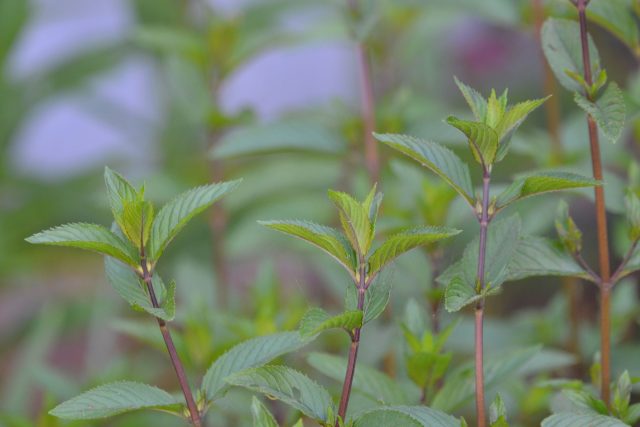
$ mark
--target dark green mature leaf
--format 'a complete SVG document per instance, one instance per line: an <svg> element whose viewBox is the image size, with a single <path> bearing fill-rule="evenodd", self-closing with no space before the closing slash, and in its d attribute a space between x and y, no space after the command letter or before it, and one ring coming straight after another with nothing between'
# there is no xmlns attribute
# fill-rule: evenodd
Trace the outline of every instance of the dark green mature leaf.
<svg viewBox="0 0 640 427"><path fill-rule="evenodd" d="M319 308L312 308L306 312L301 321L299 329L301 336L306 338L312 336L329 329L341 328L350 332L354 329L362 326L363 312L358 310L347 311L335 316L331 316L323 310Z"/></svg>
<svg viewBox="0 0 640 427"><path fill-rule="evenodd" d="M203 379L202 388L208 400L213 400L221 397L227 390L226 378L231 375L244 369L256 367L266 364L275 358L298 349L307 344L311 340L304 340L297 331L295 332L285 332L254 338L237 345L218 358L209 368Z"/></svg>
<svg viewBox="0 0 640 427"><path fill-rule="evenodd" d="M455 82L463 96L468 104L474 115L476 121L480 122L484 122L486 117L487 111L487 102L481 94L474 89L467 85L462 82L454 76Z"/></svg>
<svg viewBox="0 0 640 427"><path fill-rule="evenodd" d="M640 48L640 32L632 11L632 0L591 0L587 9L587 17L613 34L628 46L633 52L637 53Z"/></svg>
<svg viewBox="0 0 640 427"><path fill-rule="evenodd" d="M404 253L414 248L459 234L462 231L443 227L417 227L409 230L402 231L389 237L379 248L377 248L369 258L369 275L374 275L387 264Z"/></svg>
<svg viewBox="0 0 640 427"><path fill-rule="evenodd" d="M604 136L611 142L615 143L620 137L624 128L625 116L625 103L623 93L615 82L611 82L602 94L595 102L589 101L586 97L579 93L574 93L574 100L582 109L594 118Z"/></svg>
<svg viewBox="0 0 640 427"><path fill-rule="evenodd" d="M270 398L280 400L298 410L314 420L324 422L328 421L327 412L328 408L332 408L335 414L334 404L328 391L310 378L300 372L285 366L265 366L243 370L225 379L229 384L265 394Z"/></svg>
<svg viewBox="0 0 640 427"><path fill-rule="evenodd" d="M254 396L252 399L251 409L253 417L253 426L256 427L279 427L279 426L275 419L268 409Z"/></svg>
<svg viewBox="0 0 640 427"><path fill-rule="evenodd" d="M400 386L397 381L393 380L385 374L375 369L360 363L359 362L354 375L353 389L372 400L384 404L407 404L412 400L408 395L405 389ZM324 353L313 352L308 355L307 360L309 364L320 372L339 383L343 382L346 371L348 361L344 358Z"/></svg>
<svg viewBox="0 0 640 427"><path fill-rule="evenodd" d="M599 184L599 181L577 174L566 172L540 172L526 175L517 179L496 198L496 208L501 209L514 202L525 198L550 192L594 186Z"/></svg>
<svg viewBox="0 0 640 427"><path fill-rule="evenodd" d="M570 91L583 93L584 90L581 84L570 77L567 72L582 76L584 73L584 69L582 59L580 35L580 31L578 23L570 20L554 18L549 18L544 23L541 34L544 53L551 68L559 82ZM592 75L598 75L599 63L600 61L598 52L590 36L588 42L590 55Z"/></svg>
<svg viewBox="0 0 640 427"><path fill-rule="evenodd" d="M49 412L50 414L63 419L97 419L104 418L127 412L143 409L176 409L181 405L181 401L165 391L149 385L134 382L124 381L100 386L62 403Z"/></svg>
<svg viewBox="0 0 640 427"><path fill-rule="evenodd" d="M476 160L490 170L495 159L499 144L498 135L495 130L485 123L464 121L451 116L445 121L462 132L468 138L468 142L473 155Z"/></svg>
<svg viewBox="0 0 640 427"><path fill-rule="evenodd" d="M153 223L149 243L149 258L154 262L158 260L169 243L193 217L203 211L225 194L235 189L242 180L233 181L211 184L192 189L180 195L172 201L166 204L158 213Z"/></svg>
<svg viewBox="0 0 640 427"><path fill-rule="evenodd" d="M30 243L59 246L72 247L93 251L116 258L136 268L139 264L137 252L133 246L102 226L84 223L73 223L60 226L32 235L25 240Z"/></svg>
<svg viewBox="0 0 640 427"><path fill-rule="evenodd" d="M216 158L227 158L244 155L260 154L272 152L296 150L325 153L339 153L344 150L345 145L340 135L336 132L320 124L307 121L284 121L272 123L253 125L239 128L225 135L213 149L211 155Z"/></svg>
<svg viewBox="0 0 640 427"><path fill-rule="evenodd" d="M176 285L174 281L170 282L168 289L158 274L153 279L154 291L158 300L160 307L156 308L151 304L149 295L146 289L146 285L141 280L129 267L111 257L105 257L105 268L107 277L109 282L119 295L129 303L133 308L142 310L154 316L167 321L173 320L175 315L175 291Z"/></svg>
<svg viewBox="0 0 640 427"><path fill-rule="evenodd" d="M617 419L603 415L587 414L560 413L551 416L542 421L541 427L629 427L628 425Z"/></svg>
<svg viewBox="0 0 640 427"><path fill-rule="evenodd" d="M440 411L424 406L393 406L387 407L377 408L366 412L358 417L355 422L354 427L387 427L391 426L404 427L460 427L460 421L453 417Z"/></svg>
<svg viewBox="0 0 640 427"><path fill-rule="evenodd" d="M472 206L474 206L473 187L468 166L454 153L449 149L432 142L405 135L393 134L374 134L377 139L420 163L438 175L450 185Z"/></svg>
<svg viewBox="0 0 640 427"><path fill-rule="evenodd" d="M282 221L259 221L260 224L304 240L318 247L323 250L335 259L351 274L356 270L356 262L353 250L345 237L335 229L307 221L291 220L284 220Z"/></svg>

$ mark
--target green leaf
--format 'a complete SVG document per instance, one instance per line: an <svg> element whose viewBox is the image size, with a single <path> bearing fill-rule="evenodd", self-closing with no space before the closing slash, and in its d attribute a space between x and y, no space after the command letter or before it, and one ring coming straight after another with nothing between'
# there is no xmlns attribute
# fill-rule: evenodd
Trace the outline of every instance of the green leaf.
<svg viewBox="0 0 640 427"><path fill-rule="evenodd" d="M564 201L560 201L558 209L558 213L555 222L556 231L564 247L568 250L570 254L578 254L582 249L582 233L569 213L569 205Z"/></svg>
<svg viewBox="0 0 640 427"><path fill-rule="evenodd" d="M508 151L510 145L511 139L513 135L529 114L545 102L549 97L541 99L524 101L508 108L496 126L495 130L498 136L499 146L496 156L496 162L502 160Z"/></svg>
<svg viewBox="0 0 640 427"><path fill-rule="evenodd" d="M414 248L459 234L462 231L443 227L417 227L415 228L403 231L391 236L378 248L373 253L369 258L369 275L375 275L379 271L387 264L404 253Z"/></svg>
<svg viewBox="0 0 640 427"><path fill-rule="evenodd" d="M583 92L584 88L567 74L567 72L579 75L584 75L580 36L580 31L578 23L570 20L554 18L549 18L544 23L541 33L543 50L547 60L558 81L567 89L572 92ZM600 60L597 49L590 36L588 42L591 64L591 75L595 76L598 75L599 65Z"/></svg>
<svg viewBox="0 0 640 427"><path fill-rule="evenodd" d="M391 426L404 427L460 427L460 421L449 415L434 409L424 406L393 406L387 407L377 408L366 412L358 417L354 423L354 427L387 427Z"/></svg>
<svg viewBox="0 0 640 427"><path fill-rule="evenodd" d="M364 257L367 254L374 237L375 225L371 221L370 205L373 199L368 202L360 203L348 194L341 192L329 190L328 195L339 211L339 215L343 230L355 250Z"/></svg>
<svg viewBox="0 0 640 427"><path fill-rule="evenodd" d="M473 187L468 166L454 153L449 149L432 142L404 135L394 134L374 134L377 139L420 163L438 175L457 191L471 206L474 206Z"/></svg>
<svg viewBox="0 0 640 427"><path fill-rule="evenodd" d="M506 89L499 99L497 98L496 93L493 88L487 102L487 114L483 123L493 129L496 127L504 114L506 110L507 102L507 91Z"/></svg>
<svg viewBox="0 0 640 427"><path fill-rule="evenodd" d="M621 136L624 128L625 116L625 103L623 94L621 90L615 82L611 82L599 98L594 102L589 101L586 97L579 93L574 93L574 100L583 110L593 117L602 133L610 142L615 143Z"/></svg>
<svg viewBox="0 0 640 427"><path fill-rule="evenodd" d="M377 275L365 293L364 314L363 325L377 318L385 309L389 301L392 285L392 281L382 275ZM357 310L358 291L354 285L348 285L345 295L345 306L347 310Z"/></svg>
<svg viewBox="0 0 640 427"><path fill-rule="evenodd" d="M343 151L345 147L344 141L338 133L321 124L308 121L289 121L252 125L236 129L222 137L218 144L214 147L211 153L213 157L221 159L247 155L255 155L273 152L299 150L304 151L335 154Z"/></svg>
<svg viewBox="0 0 640 427"><path fill-rule="evenodd" d="M335 410L333 401L327 390L300 372L285 366L264 366L244 370L226 378L227 382L232 385L246 388L253 391L265 394L270 398L280 400L298 410L312 419L322 422L327 422L327 408Z"/></svg>
<svg viewBox="0 0 640 427"><path fill-rule="evenodd" d="M640 32L636 21L632 12L632 0L591 0L587 9L587 17L591 20L604 28L627 45L633 52L637 53L640 46Z"/></svg>
<svg viewBox="0 0 640 427"><path fill-rule="evenodd" d="M154 209L152 203L139 199L132 201L125 201L123 205L123 209L122 213L119 217L118 223L122 232L130 242L134 243L138 249L145 247L150 236L154 215Z"/></svg>
<svg viewBox="0 0 640 427"><path fill-rule="evenodd" d="M481 164L489 170L494 162L498 148L498 136L494 129L485 123L477 122L471 122L458 119L455 117L451 116L445 121L462 132L468 138L468 142L473 155L477 162Z"/></svg>
<svg viewBox="0 0 640 427"><path fill-rule="evenodd" d="M357 310L353 311L346 311L338 315L332 317L323 310L319 308L312 308L306 312L301 321L299 329L301 336L306 338L317 334L326 330L340 328L344 329L349 332L362 326L363 315L362 311Z"/></svg>
<svg viewBox="0 0 640 427"><path fill-rule="evenodd" d="M137 252L133 246L102 226L84 223L73 223L56 227L33 235L26 239L28 243L69 247L73 247L81 249L89 250L114 257L136 268L139 264Z"/></svg>
<svg viewBox="0 0 640 427"><path fill-rule="evenodd" d="M345 237L335 229L307 221L288 220L282 221L259 221L260 224L304 240L322 249L336 260L352 275L356 268L356 262L353 250Z"/></svg>
<svg viewBox="0 0 640 427"><path fill-rule="evenodd" d="M634 240L640 239L640 200L637 195L633 191L629 191L625 198L626 216L629 227L629 231L628 235L631 241L636 241Z"/></svg>
<svg viewBox="0 0 640 427"><path fill-rule="evenodd" d="M121 218L123 214L125 204L133 202L140 199L138 192L123 176L105 166L104 178L110 205L114 218L121 228L122 230Z"/></svg>
<svg viewBox="0 0 640 427"><path fill-rule="evenodd" d="M542 421L541 427L629 427L628 425L617 419L601 415L589 414L560 413L551 416Z"/></svg>
<svg viewBox="0 0 640 427"><path fill-rule="evenodd" d="M411 401L406 390L395 380L383 373L360 362L359 362L354 374L353 390L376 402L384 404L405 404ZM339 383L343 383L347 367L347 360L344 358L324 353L312 352L307 357L307 362L318 371Z"/></svg>
<svg viewBox="0 0 640 427"><path fill-rule="evenodd" d="M477 293L475 288L471 286L459 277L455 277L447 284L445 291L445 307L448 312L456 312L460 310L464 307L477 301L483 298L482 293Z"/></svg>
<svg viewBox="0 0 640 427"><path fill-rule="evenodd" d="M279 426L275 419L268 409L254 396L252 399L251 409L253 417L253 426L256 427L279 427Z"/></svg>
<svg viewBox="0 0 640 427"><path fill-rule="evenodd" d="M491 427L508 427L507 418L507 414L505 405L500 394L497 394L495 399L490 406L489 410L489 414L490 422Z"/></svg>
<svg viewBox="0 0 640 427"><path fill-rule="evenodd" d="M149 244L149 258L154 262L158 260L167 246L171 241L193 217L203 211L225 194L235 189L241 181L236 179L235 181L225 182L207 185L192 189L180 195L172 201L166 204L158 213L152 225L151 234Z"/></svg>
<svg viewBox="0 0 640 427"><path fill-rule="evenodd" d="M300 333L296 332L285 332L254 338L246 341L235 346L218 358L209 368L203 379L202 388L209 401L222 397L227 389L225 379L230 375L248 368L261 366L284 354L298 350L311 341L301 338Z"/></svg>
<svg viewBox="0 0 640 427"><path fill-rule="evenodd" d="M496 200L496 209L502 209L510 204L528 197L534 196L550 192L589 187L599 185L599 181L580 175L567 172L552 171L528 174L515 180L512 184L499 195Z"/></svg>
<svg viewBox="0 0 640 427"><path fill-rule="evenodd" d="M160 307L156 308L151 304L149 294L143 281L127 266L111 257L105 257L105 269L108 281L120 296L124 299L135 309L142 310L154 316L167 321L173 320L175 316L175 291L176 285L174 281L170 282L168 289L157 273L153 279L154 291L158 300Z"/></svg>
<svg viewBox="0 0 640 427"><path fill-rule="evenodd" d="M455 82L463 96L468 104L474 115L476 121L480 122L484 122L486 117L487 111L487 102L479 92L467 85L462 82L454 76Z"/></svg>
<svg viewBox="0 0 640 427"><path fill-rule="evenodd" d="M49 412L50 414L59 418L80 420L97 419L109 417L126 412L142 409L170 409L181 406L181 401L165 391L149 385L134 382L124 381L100 386L62 403Z"/></svg>

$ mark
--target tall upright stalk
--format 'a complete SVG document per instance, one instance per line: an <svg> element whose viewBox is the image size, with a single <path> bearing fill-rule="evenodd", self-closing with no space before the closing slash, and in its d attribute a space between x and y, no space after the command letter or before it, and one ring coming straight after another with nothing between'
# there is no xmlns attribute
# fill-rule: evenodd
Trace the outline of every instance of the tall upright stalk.
<svg viewBox="0 0 640 427"><path fill-rule="evenodd" d="M475 390L477 423L478 427L486 427L486 417L484 387L483 356L483 328L484 306L484 299L480 299L477 303L475 309ZM480 230L478 260L477 271L477 279L478 292L485 288L485 266L487 235L490 220L489 211L489 196L491 175L487 167L483 165L483 181L482 204L482 211L480 217Z"/></svg>
<svg viewBox="0 0 640 427"><path fill-rule="evenodd" d="M610 267L610 259L608 243L604 186L595 186L595 199L600 280L598 284L600 293L601 375L601 398L609 407L610 399L610 383L611 379L610 364L610 344L611 340L610 331L611 318L610 309L611 284ZM586 10L589 0L571 0L578 10L580 29L580 34L585 83L590 87L593 83L591 72L587 27ZM598 127L593 117L587 113L587 119L593 174L596 180L602 181L603 177L601 156L598 135ZM588 100L593 101L592 97L587 93Z"/></svg>

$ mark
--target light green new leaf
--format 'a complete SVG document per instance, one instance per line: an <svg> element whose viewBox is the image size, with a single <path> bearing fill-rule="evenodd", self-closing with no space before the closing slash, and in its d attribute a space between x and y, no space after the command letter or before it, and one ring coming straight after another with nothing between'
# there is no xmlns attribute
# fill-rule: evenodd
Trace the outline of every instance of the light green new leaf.
<svg viewBox="0 0 640 427"><path fill-rule="evenodd" d="M474 157L478 162L490 170L496 156L499 141L496 131L488 125L480 122L471 122L458 119L455 117L451 116L446 119L447 123L461 131L468 139L469 145Z"/></svg>
<svg viewBox="0 0 640 427"><path fill-rule="evenodd" d="M235 189L241 181L236 179L235 181L224 182L201 186L188 191L180 195L172 201L166 204L158 213L153 223L149 243L149 258L154 262L158 260L169 243L193 217L203 211L225 194Z"/></svg>
<svg viewBox="0 0 640 427"><path fill-rule="evenodd" d="M625 116L625 103L623 93L615 82L611 82L602 94L594 103L590 101L580 93L574 93L574 101L585 111L594 118L604 136L611 142L615 143L620 137L624 128Z"/></svg>
<svg viewBox="0 0 640 427"><path fill-rule="evenodd" d="M109 417L126 412L144 409L177 409L181 404L180 400L163 390L149 385L134 382L124 381L100 386L62 403L49 412L50 414L59 418L80 420L97 419Z"/></svg>
<svg viewBox="0 0 640 427"><path fill-rule="evenodd" d="M496 198L496 208L501 209L514 202L525 198L550 192L589 187L598 185L599 181L580 175L572 173L551 171L552 172L542 172L530 174L521 177L517 179Z"/></svg>
<svg viewBox="0 0 640 427"><path fill-rule="evenodd" d="M105 257L105 269L108 281L120 296L124 299L135 309L142 310L154 316L167 321L173 320L175 315L175 291L176 285L174 281L170 282L168 289L158 274L153 279L154 291L158 300L160 307L156 308L151 304L149 295L146 289L146 285L141 280L132 270L122 263L110 257Z"/></svg>
<svg viewBox="0 0 640 427"><path fill-rule="evenodd" d="M492 89L491 93L487 101L487 114L483 123L489 126L490 128L495 129L499 122L502 118L506 110L507 104L507 96L508 90L505 90L502 95L498 98L494 89Z"/></svg>
<svg viewBox="0 0 640 427"><path fill-rule="evenodd" d="M353 390L378 403L387 404L408 404L419 392L413 389L415 396L410 397L408 392L399 383L380 371L358 362L357 368L354 374ZM346 358L324 353L312 352L307 356L307 362L318 371L339 383L341 383L344 379L347 367L347 362Z"/></svg>
<svg viewBox="0 0 640 427"><path fill-rule="evenodd" d="M486 117L487 111L487 102L481 94L474 89L460 81L457 77L454 76L454 80L460 91L468 104L474 115L475 119L479 122L484 122Z"/></svg>
<svg viewBox="0 0 640 427"><path fill-rule="evenodd" d="M473 187L468 166L453 152L449 149L432 142L404 135L394 134L375 134L375 137L380 141L408 156L434 172L450 185L472 206L474 206Z"/></svg>
<svg viewBox="0 0 640 427"><path fill-rule="evenodd" d="M297 237L310 243L322 249L336 260L352 275L356 268L356 262L353 250L345 237L335 229L307 221L291 220L285 220L281 221L259 221L260 224L284 233Z"/></svg>
<svg viewBox="0 0 640 427"><path fill-rule="evenodd" d="M25 240L30 243L59 246L72 247L93 251L116 258L136 268L139 264L137 252L131 244L122 239L112 232L101 226L93 224L81 223L73 223L60 226L32 235Z"/></svg>
<svg viewBox="0 0 640 427"><path fill-rule="evenodd" d="M374 237L374 225L370 220L370 206L365 206L365 203L360 203L348 194L341 192L329 190L328 195L339 211L339 215L342 227L345 234L351 243L352 247L359 253L365 256L368 252Z"/></svg>
<svg viewBox="0 0 640 427"><path fill-rule="evenodd" d="M302 337L310 337L326 330L340 328L344 329L349 332L362 326L363 315L362 311L357 310L351 311L347 311L335 316L331 316L323 310L319 308L312 308L306 312L300 322L299 330Z"/></svg>
<svg viewBox="0 0 640 427"><path fill-rule="evenodd" d="M569 76L567 72L577 75L584 75L581 47L579 23L570 20L554 18L549 18L544 23L541 33L543 50L547 60L558 81L567 89L572 92L578 92L583 93L584 89L580 84ZM600 62L598 52L590 36L588 42L590 55L592 75L596 77Z"/></svg>
<svg viewBox="0 0 640 427"><path fill-rule="evenodd" d="M145 247L150 236L154 215L154 209L152 203L140 199L132 201L124 201L122 214L117 219L118 224L122 232L127 238L131 242L135 244L137 248Z"/></svg>
<svg viewBox="0 0 640 427"><path fill-rule="evenodd" d="M462 231L443 227L418 227L397 233L388 238L379 248L377 248L369 258L369 270L368 274L371 276L376 274L387 264L404 253L414 248L459 234Z"/></svg>
<svg viewBox="0 0 640 427"><path fill-rule="evenodd" d="M460 421L457 419L443 412L424 406L392 406L373 409L358 416L353 427L387 427L391 426L404 427L460 427Z"/></svg>
<svg viewBox="0 0 640 427"><path fill-rule="evenodd" d="M632 0L591 0L587 9L587 17L613 34L628 46L633 52L637 53L640 47L640 32L632 10Z"/></svg>
<svg viewBox="0 0 640 427"><path fill-rule="evenodd" d="M285 366L265 366L243 370L227 378L227 383L267 395L270 399L277 399L289 405L315 420L322 422L327 422L327 410L331 407L335 414L334 404L328 391L310 378L300 372Z"/></svg>
<svg viewBox="0 0 640 427"><path fill-rule="evenodd" d="M120 224L119 219L123 212L125 202L132 202L139 199L138 191L121 175L105 166L104 177L109 202L114 218L118 224Z"/></svg>
<svg viewBox="0 0 640 427"><path fill-rule="evenodd" d="M496 126L495 130L498 136L499 146L496 156L496 162L501 161L505 156L508 151L511 141L512 136L527 117L532 112L546 101L549 97L541 99L524 101L508 108Z"/></svg>
<svg viewBox="0 0 640 427"><path fill-rule="evenodd" d="M253 417L253 426L256 427L279 427L279 426L275 419L268 409L254 396L252 399L251 409Z"/></svg>
<svg viewBox="0 0 640 427"><path fill-rule="evenodd" d="M542 421L541 427L629 427L628 425L617 419L603 415L585 414L560 413L551 416Z"/></svg>
<svg viewBox="0 0 640 427"><path fill-rule="evenodd" d="M307 344L311 340L304 340L297 331L295 332L283 332L251 339L237 345L218 358L209 368L203 379L202 388L209 401L219 398L227 391L225 380L228 376L245 369L261 366L280 356L298 349Z"/></svg>

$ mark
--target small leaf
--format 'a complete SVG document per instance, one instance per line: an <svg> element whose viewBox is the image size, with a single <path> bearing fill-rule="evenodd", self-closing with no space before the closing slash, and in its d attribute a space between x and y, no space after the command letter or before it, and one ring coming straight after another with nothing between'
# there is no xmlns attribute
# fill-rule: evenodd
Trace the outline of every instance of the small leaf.
<svg viewBox="0 0 640 427"><path fill-rule="evenodd" d="M364 314L363 325L377 318L385 309L389 301L392 285L392 281L383 275L377 275L376 277L365 293ZM347 288L345 296L345 306L347 310L356 310L358 297L356 287L350 284Z"/></svg>
<svg viewBox="0 0 640 427"><path fill-rule="evenodd" d="M59 246L72 247L89 250L114 257L132 266L136 267L139 265L137 252L133 246L102 226L84 223L73 223L56 227L33 235L25 240L30 243Z"/></svg>
<svg viewBox="0 0 640 427"><path fill-rule="evenodd" d="M374 275L387 264L404 253L414 248L459 234L462 231L443 227L419 227L406 230L391 236L378 248L377 248L369 258L369 276Z"/></svg>
<svg viewBox="0 0 640 427"><path fill-rule="evenodd" d="M460 427L460 421L449 415L434 409L424 406L394 406L373 409L362 414L355 420L354 427L387 427L391 426L404 427Z"/></svg>
<svg viewBox="0 0 640 427"><path fill-rule="evenodd" d="M167 246L171 241L193 217L203 211L225 194L235 189L239 185L240 180L225 182L207 185L192 189L180 195L172 201L166 204L158 213L153 223L151 231L149 246L149 258L154 262L158 260Z"/></svg>
<svg viewBox="0 0 640 427"><path fill-rule="evenodd" d="M322 249L340 263L352 275L356 268L356 262L353 250L345 237L335 229L307 221L288 220L282 221L259 221L260 224L304 240Z"/></svg>
<svg viewBox="0 0 640 427"><path fill-rule="evenodd" d="M227 390L225 379L230 375L248 368L258 367L265 364L278 357L301 348L310 341L301 338L299 332L284 332L271 335L254 338L241 343L232 348L217 359L209 368L203 379L202 388L208 400L211 401L221 397Z"/></svg>
<svg viewBox="0 0 640 427"><path fill-rule="evenodd" d="M498 136L499 144L499 148L496 157L496 162L501 161L505 156L508 151L510 145L511 139L513 135L529 114L545 102L549 97L541 99L525 101L514 105L508 108L496 126L495 130Z"/></svg>
<svg viewBox="0 0 640 427"><path fill-rule="evenodd" d="M586 97L578 93L574 93L574 100L583 110L593 117L603 134L610 142L615 143L621 136L624 128L625 116L625 104L624 97L622 92L615 82L611 82L600 97L594 102L589 101Z"/></svg>
<svg viewBox="0 0 640 427"><path fill-rule="evenodd" d="M252 399L251 409L253 417L253 427L279 427L275 419L268 409L254 396Z"/></svg>
<svg viewBox="0 0 640 427"><path fill-rule="evenodd" d="M469 145L473 155L476 160L489 170L494 162L498 148L498 136L494 130L489 125L479 122L472 122L460 120L455 117L451 116L447 118L447 123L461 131L468 139Z"/></svg>
<svg viewBox="0 0 640 427"><path fill-rule="evenodd" d="M154 214L154 210L153 205L149 202L140 199L137 200L124 202L122 212L118 219L118 224L122 232L130 242L134 243L138 249L146 246L150 235Z"/></svg>
<svg viewBox="0 0 640 427"><path fill-rule="evenodd" d="M485 122L487 111L487 101L483 98L481 94L474 89L467 85L462 82L454 76L455 82L463 96L468 104L474 115L476 121L481 122Z"/></svg>
<svg viewBox="0 0 640 427"><path fill-rule="evenodd" d="M352 247L363 256L367 254L374 237L374 226L370 220L370 207L357 201L352 197L346 193L329 190L328 195L339 211L340 220L345 234L351 243Z"/></svg>
<svg viewBox="0 0 640 427"><path fill-rule="evenodd" d="M445 307L448 312L456 312L468 305L482 299L482 294L478 294L475 289L459 277L454 277L446 287L445 292Z"/></svg>
<svg viewBox="0 0 640 427"><path fill-rule="evenodd" d="M246 388L266 395L273 399L277 399L289 405L315 420L322 422L327 422L327 408L334 408L334 404L330 395L327 390L300 372L285 366L263 366L263 367L247 369L239 372L227 378L227 382L232 385Z"/></svg>
<svg viewBox="0 0 640 427"><path fill-rule="evenodd" d="M550 18L545 21L541 31L542 44L545 56L551 68L559 82L567 89L572 92L581 92L584 90L580 84L567 75L566 71L579 75L584 75L580 36L580 29L577 22L565 19ZM590 55L592 75L598 75L599 63L600 61L597 49L589 35L588 43Z"/></svg>
<svg viewBox="0 0 640 427"><path fill-rule="evenodd" d="M507 418L506 408L503 400L500 394L497 394L496 398L492 403L489 409L489 413L490 423L491 427L508 427Z"/></svg>
<svg viewBox="0 0 640 427"><path fill-rule="evenodd" d="M567 202L561 201L558 208L558 212L555 223L557 233L564 246L569 252L574 254L579 253L582 249L582 233L575 223L569 212L569 208Z"/></svg>
<svg viewBox="0 0 640 427"><path fill-rule="evenodd" d="M107 167L105 167L104 176L109 201L114 218L120 226L120 219L123 213L125 204L139 199L137 190L121 175Z"/></svg>
<svg viewBox="0 0 640 427"><path fill-rule="evenodd" d="M468 166L454 153L449 149L432 142L404 135L392 134L374 134L377 139L420 163L438 175L457 191L471 206L474 206L473 187Z"/></svg>
<svg viewBox="0 0 640 427"><path fill-rule="evenodd" d="M625 198L626 215L629 228L628 235L631 241L634 241L640 239L640 200L635 192L629 191Z"/></svg>
<svg viewBox="0 0 640 427"><path fill-rule="evenodd" d="M551 416L542 421L541 427L630 427L621 421L614 418L601 415L591 414L582 414L560 413Z"/></svg>
<svg viewBox="0 0 640 427"><path fill-rule="evenodd" d="M181 401L177 399L165 391L149 385L134 382L124 381L99 386L63 403L51 410L50 414L59 418L77 420L99 419L109 417L126 412L142 409L175 409L181 405Z"/></svg>
<svg viewBox="0 0 640 427"><path fill-rule="evenodd" d="M299 329L302 337L309 337L329 329L341 328L350 332L351 330L362 327L363 312L358 310L352 311L348 311L332 317L323 310L319 308L312 308L306 312L301 321Z"/></svg>

